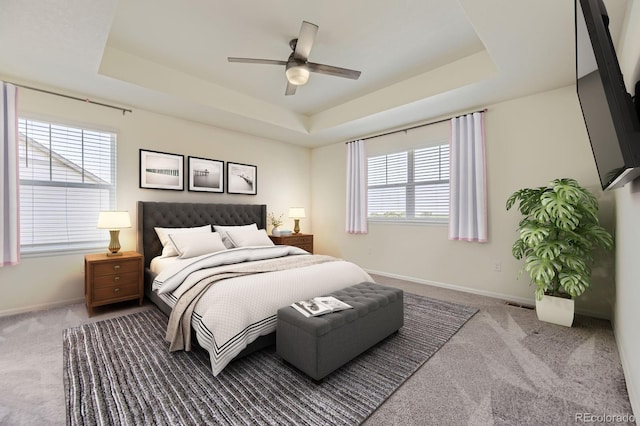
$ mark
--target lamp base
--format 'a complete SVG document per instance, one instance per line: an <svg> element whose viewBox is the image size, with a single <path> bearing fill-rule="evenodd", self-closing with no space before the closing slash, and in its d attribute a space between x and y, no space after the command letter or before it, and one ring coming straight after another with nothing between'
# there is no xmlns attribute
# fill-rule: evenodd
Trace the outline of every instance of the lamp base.
<svg viewBox="0 0 640 426"><path fill-rule="evenodd" d="M119 252L121 247L119 241L119 230L110 230L110 243L108 247L109 252L107 252L107 256L120 256L123 254Z"/></svg>
<svg viewBox="0 0 640 426"><path fill-rule="evenodd" d="M299 220L300 219L294 219L294 227L293 234L298 234L300 233Z"/></svg>

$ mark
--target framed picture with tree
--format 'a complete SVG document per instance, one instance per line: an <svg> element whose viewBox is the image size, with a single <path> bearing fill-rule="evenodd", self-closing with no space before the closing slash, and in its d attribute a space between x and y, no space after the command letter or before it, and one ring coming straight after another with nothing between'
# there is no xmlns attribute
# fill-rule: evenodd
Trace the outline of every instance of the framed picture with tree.
<svg viewBox="0 0 640 426"><path fill-rule="evenodd" d="M257 195L257 166L231 162L227 162L227 192L230 194L240 194Z"/></svg>

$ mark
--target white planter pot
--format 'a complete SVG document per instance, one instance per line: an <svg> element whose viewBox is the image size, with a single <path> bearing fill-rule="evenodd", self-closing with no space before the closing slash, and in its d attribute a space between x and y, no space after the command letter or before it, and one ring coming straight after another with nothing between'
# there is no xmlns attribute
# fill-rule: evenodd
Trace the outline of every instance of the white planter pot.
<svg viewBox="0 0 640 426"><path fill-rule="evenodd" d="M571 327L574 316L574 300L551 296L544 295L541 301L536 300L536 313L539 320L556 324L568 327Z"/></svg>

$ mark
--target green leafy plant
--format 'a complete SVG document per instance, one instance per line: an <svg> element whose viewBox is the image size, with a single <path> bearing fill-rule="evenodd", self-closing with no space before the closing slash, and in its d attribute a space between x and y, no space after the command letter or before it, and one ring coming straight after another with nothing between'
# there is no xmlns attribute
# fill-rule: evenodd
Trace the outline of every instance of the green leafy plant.
<svg viewBox="0 0 640 426"><path fill-rule="evenodd" d="M524 266L521 272L528 272L532 283L536 285L536 298L541 301L543 294L573 298L581 295L590 286L591 266L594 260L592 255L594 247L601 247L609 251L613 246L613 239L610 233L599 225L598 212L598 202L591 192L579 185L577 181L565 178L553 180L547 186L521 189L513 193L505 203L508 211L517 201L519 210L523 217L518 226L520 236L514 243L512 249L513 256L517 259L524 259Z"/></svg>

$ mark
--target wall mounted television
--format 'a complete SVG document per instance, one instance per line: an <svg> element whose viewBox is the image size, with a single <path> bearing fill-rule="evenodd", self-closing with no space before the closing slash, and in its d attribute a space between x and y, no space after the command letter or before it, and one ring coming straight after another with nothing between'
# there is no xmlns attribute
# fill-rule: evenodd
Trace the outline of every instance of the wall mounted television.
<svg viewBox="0 0 640 426"><path fill-rule="evenodd" d="M609 18L603 0L575 0L576 54L576 83L578 96L603 190L618 188L640 176L640 115L634 107L632 98L627 92L609 29Z"/></svg>

